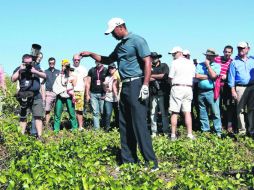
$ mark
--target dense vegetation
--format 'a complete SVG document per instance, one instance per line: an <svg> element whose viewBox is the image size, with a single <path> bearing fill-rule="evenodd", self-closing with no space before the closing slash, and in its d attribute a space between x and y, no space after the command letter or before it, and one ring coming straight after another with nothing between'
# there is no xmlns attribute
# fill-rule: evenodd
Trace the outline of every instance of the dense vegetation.
<svg viewBox="0 0 254 190"><path fill-rule="evenodd" d="M119 134L117 130L107 133L100 131L96 131L90 130L91 126L87 126L88 130L81 132L71 132L64 129L59 134L55 135L52 131L46 130L44 134L45 142L37 141L34 137L27 135L21 135L18 126L18 119L14 113L16 104L15 99L8 97L6 101L10 106L5 107L5 113L0 120L0 189L36 189L40 190L49 189L253 189L254 185L254 143L253 139L246 137L240 137L232 138L228 137L220 139L213 134L202 133L196 132L197 139L192 141L185 138L185 128L180 128L181 138L173 142L164 136L159 136L153 139L154 148L159 161L160 170L152 173L143 164L141 155L140 157L141 161L140 165L127 164L119 167L120 157L120 147Z"/></svg>

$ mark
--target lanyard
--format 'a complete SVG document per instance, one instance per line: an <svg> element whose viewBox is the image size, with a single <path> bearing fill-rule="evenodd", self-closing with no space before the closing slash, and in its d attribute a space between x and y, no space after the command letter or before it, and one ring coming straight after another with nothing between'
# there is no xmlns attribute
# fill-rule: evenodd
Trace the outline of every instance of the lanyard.
<svg viewBox="0 0 254 190"><path fill-rule="evenodd" d="M103 67L104 69L103 64L99 70L98 71L96 67L97 76L97 80L100 80L100 73L103 69Z"/></svg>

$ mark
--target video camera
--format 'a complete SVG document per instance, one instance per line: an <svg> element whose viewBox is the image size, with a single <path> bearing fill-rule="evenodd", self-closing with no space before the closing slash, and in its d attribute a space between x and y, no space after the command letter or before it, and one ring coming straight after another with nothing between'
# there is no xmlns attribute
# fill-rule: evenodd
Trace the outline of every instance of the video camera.
<svg viewBox="0 0 254 190"><path fill-rule="evenodd" d="M32 44L31 53L31 57L32 55L33 62L36 62L37 57L40 53L41 47L39 44Z"/></svg>
<svg viewBox="0 0 254 190"><path fill-rule="evenodd" d="M32 66L32 62L31 64L25 64L26 69L24 69L28 72L32 71L31 70L33 65Z"/></svg>

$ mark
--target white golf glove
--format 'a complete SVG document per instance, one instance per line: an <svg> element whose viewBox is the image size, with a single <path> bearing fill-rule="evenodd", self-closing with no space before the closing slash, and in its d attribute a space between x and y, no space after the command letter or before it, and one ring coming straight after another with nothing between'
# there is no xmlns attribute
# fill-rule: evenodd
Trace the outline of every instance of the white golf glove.
<svg viewBox="0 0 254 190"><path fill-rule="evenodd" d="M147 99L149 96L149 89L147 85L142 85L139 96L139 99L140 97L142 101Z"/></svg>

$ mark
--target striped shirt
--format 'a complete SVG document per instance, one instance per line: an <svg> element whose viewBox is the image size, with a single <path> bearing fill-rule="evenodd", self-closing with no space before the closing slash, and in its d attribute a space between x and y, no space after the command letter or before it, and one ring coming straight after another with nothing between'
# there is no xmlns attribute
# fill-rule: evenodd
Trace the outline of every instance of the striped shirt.
<svg viewBox="0 0 254 190"><path fill-rule="evenodd" d="M214 61L219 64L221 65L221 70L220 75L227 75L228 70L229 68L230 63L231 65L232 59L231 58L229 59L225 62L222 61L222 56L219 56L215 58Z"/></svg>

